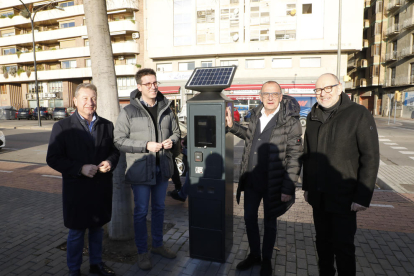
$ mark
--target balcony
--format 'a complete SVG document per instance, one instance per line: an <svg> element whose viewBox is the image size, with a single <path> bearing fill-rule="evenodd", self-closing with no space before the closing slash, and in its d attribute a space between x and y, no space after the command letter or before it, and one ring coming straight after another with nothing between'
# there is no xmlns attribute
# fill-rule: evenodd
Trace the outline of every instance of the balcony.
<svg viewBox="0 0 414 276"><path fill-rule="evenodd" d="M348 59L347 68L352 68L356 67L356 62L357 64L356 59L350 59L349 61Z"/></svg>
<svg viewBox="0 0 414 276"><path fill-rule="evenodd" d="M368 67L368 63L367 59L361 59L358 63L358 67L361 68L366 68Z"/></svg>
<svg viewBox="0 0 414 276"><path fill-rule="evenodd" d="M368 39L363 39L363 48L368 48L369 47L369 43Z"/></svg>
<svg viewBox="0 0 414 276"><path fill-rule="evenodd" d="M354 81L348 81L350 82L345 82L345 89L355 89L355 85Z"/></svg>
<svg viewBox="0 0 414 276"><path fill-rule="evenodd" d="M408 30L414 28L414 18L410 17L412 18L409 18L405 20L404 19L403 26L402 25L403 29L407 29Z"/></svg>
<svg viewBox="0 0 414 276"><path fill-rule="evenodd" d="M366 87L367 85L367 83L366 79L362 78L359 80L359 87Z"/></svg>
<svg viewBox="0 0 414 276"><path fill-rule="evenodd" d="M393 61L397 60L397 51L391 51L393 52L386 53L385 57L385 61Z"/></svg>
<svg viewBox="0 0 414 276"><path fill-rule="evenodd" d="M387 79L385 83L385 86L405 86L414 84L413 79L414 76L399 76L399 77Z"/></svg>
<svg viewBox="0 0 414 276"><path fill-rule="evenodd" d="M87 26L80 26L76 27L60 29L47 31L35 32L35 41L40 42L63 39L67 38L84 36L85 38L87 35ZM109 22L110 34L118 34L121 32L136 32L136 25L129 20L124 20L118 21ZM27 44L32 43L32 34L24 34L20 35L17 35L5 37L0 37L0 47L5 46L12 45Z"/></svg>
<svg viewBox="0 0 414 276"><path fill-rule="evenodd" d="M92 78L92 71L90 67L84 68L78 68L64 69L50 70L38 71L38 79L43 81L44 80L56 80L76 78ZM34 72L32 72L29 78L26 74L27 73L23 73L18 76L14 77L9 74L7 79L4 78L3 74L0 74L0 83L5 83L3 82L12 83L31 82L35 80L34 77ZM137 72L138 68L134 65L115 65L115 71L117 76L127 76L125 75L133 76Z"/></svg>
<svg viewBox="0 0 414 276"><path fill-rule="evenodd" d="M413 45L402 49L400 56L402 58L414 55L414 45Z"/></svg>
<svg viewBox="0 0 414 276"><path fill-rule="evenodd" d="M371 1L369 0L368 1L366 0L364 6L366 8L370 7L371 5Z"/></svg>
<svg viewBox="0 0 414 276"><path fill-rule="evenodd" d="M385 34L387 36L392 36L398 34L399 34L400 30L399 25L393 25L389 27L388 28Z"/></svg>
<svg viewBox="0 0 414 276"><path fill-rule="evenodd" d="M370 27L370 20L368 19L364 19L364 29L366 29Z"/></svg>
<svg viewBox="0 0 414 276"><path fill-rule="evenodd" d="M387 7L387 12L392 12L400 8L404 3L404 1L402 0L390 0Z"/></svg>
<svg viewBox="0 0 414 276"><path fill-rule="evenodd" d="M36 51L36 58L37 62L52 60L57 60L73 58L82 57L90 57L89 47L76 47L74 48L69 48L54 50L40 51ZM15 54L0 56L0 64L5 64L28 63L33 62L33 53L22 53L19 57ZM124 43L116 43L112 44L113 54L139 54L139 45L134 42L126 42Z"/></svg>

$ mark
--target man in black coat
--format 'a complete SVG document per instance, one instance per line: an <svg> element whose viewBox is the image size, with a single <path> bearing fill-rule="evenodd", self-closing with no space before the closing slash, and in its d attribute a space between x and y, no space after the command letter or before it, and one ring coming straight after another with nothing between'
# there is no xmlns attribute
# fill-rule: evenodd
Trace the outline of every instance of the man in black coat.
<svg viewBox="0 0 414 276"><path fill-rule="evenodd" d="M83 83L78 86L73 100L77 110L73 115L54 124L50 139L46 161L49 166L62 174L63 182L63 210L64 224L69 230L67 245L67 264L69 268L69 275L75 276L80 275L85 232L88 228L89 238L90 275L116 275L113 271L102 262L102 247L103 231L102 226L111 220L112 206L112 172L118 163L119 152L115 147L113 141L113 133L114 127L112 123L96 114L97 88L92 84Z"/></svg>
<svg viewBox="0 0 414 276"><path fill-rule="evenodd" d="M324 74L317 80L315 90L317 101L308 115L307 120L304 144L303 175L303 187L305 200L312 205L316 235L316 243L319 260L320 275L335 275L334 260L336 256L336 265L339 275L351 276L356 274L354 237L357 229L356 220L356 213L369 207L371 201L379 167L379 144L376 126L373 117L365 107L352 102L346 94L342 92L342 87L337 77L332 74Z"/></svg>
<svg viewBox="0 0 414 276"><path fill-rule="evenodd" d="M244 216L250 251L248 257L237 265L237 269L246 270L256 264L261 264L260 276L272 275L272 268L271 261L276 239L277 225L277 217L283 215L291 206L294 202L295 196L295 187L301 167L300 158L302 154L302 129L299 119L300 106L294 98L287 96L282 96L281 89L277 82L269 81L262 86L260 97L263 104L252 110L251 118L247 129L236 122L232 121L231 111L228 107L226 118L226 122L230 132L244 140L245 144L241 167L241 175L237 192L237 200L239 204L241 192L244 191ZM262 198L264 211L264 234L261 253L260 246L260 236L258 222L258 211Z"/></svg>

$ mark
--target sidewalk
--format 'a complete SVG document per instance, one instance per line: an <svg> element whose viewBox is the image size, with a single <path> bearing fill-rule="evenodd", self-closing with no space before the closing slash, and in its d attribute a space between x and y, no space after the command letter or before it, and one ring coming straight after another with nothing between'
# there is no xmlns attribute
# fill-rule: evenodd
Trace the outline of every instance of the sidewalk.
<svg viewBox="0 0 414 276"><path fill-rule="evenodd" d="M0 275L67 275L66 253L55 248L66 241L68 231L62 224L61 179L53 177L60 175L46 166L5 162L0 162ZM357 265L358 275L414 275L414 199L411 194L399 193L393 191L375 190L372 205L368 210L359 214L356 241ZM167 197L165 220L176 225L164 237L165 244L170 247L179 255L172 261L154 255L152 259L154 266L152 270L145 272L140 270L137 265L107 262L119 275L259 275L259 266L241 273L235 270L236 264L246 257L249 252L243 217L243 205L234 204L234 240L232 253L224 264L189 258L188 205ZM288 213L278 219L278 229L277 246L280 250L275 250L272 262L276 275L318 275L314 227L312 221L312 209L303 199L303 191L296 190L297 202ZM89 267L88 260L85 256L81 272L87 276ZM263 232L263 209L259 211L261 232ZM172 190L174 185L170 184L168 189Z"/></svg>
<svg viewBox="0 0 414 276"><path fill-rule="evenodd" d="M0 129L16 129L35 130L40 130L51 131L53 126L53 124L57 121L51 120L46 120L42 119L41 122L42 126L40 128L38 125L38 121L36 120L0 120Z"/></svg>

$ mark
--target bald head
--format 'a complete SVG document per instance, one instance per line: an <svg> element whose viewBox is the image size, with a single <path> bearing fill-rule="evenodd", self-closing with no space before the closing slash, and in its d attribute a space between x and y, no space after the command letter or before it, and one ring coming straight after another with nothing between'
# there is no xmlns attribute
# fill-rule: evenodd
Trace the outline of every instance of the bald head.
<svg viewBox="0 0 414 276"><path fill-rule="evenodd" d="M316 97L317 100L320 105L326 108L328 108L336 104L338 101L342 92L342 85L341 85L337 76L333 74L329 73L325 73L319 77L315 85L315 88L323 89L320 94L317 94Z"/></svg>
<svg viewBox="0 0 414 276"><path fill-rule="evenodd" d="M269 81L265 82L262 86L261 91L262 92L265 90L271 89L275 92L281 92L281 88L279 84L275 81Z"/></svg>
<svg viewBox="0 0 414 276"><path fill-rule="evenodd" d="M339 78L335 75L331 73L324 73L326 74L322 74L318 79L317 82L318 84L318 81L323 80L327 80L332 81L332 83L336 84L340 84Z"/></svg>

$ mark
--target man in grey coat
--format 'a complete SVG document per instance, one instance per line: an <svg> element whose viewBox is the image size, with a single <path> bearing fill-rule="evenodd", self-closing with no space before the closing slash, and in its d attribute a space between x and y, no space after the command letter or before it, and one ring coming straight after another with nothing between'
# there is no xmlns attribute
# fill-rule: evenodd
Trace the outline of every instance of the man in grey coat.
<svg viewBox="0 0 414 276"><path fill-rule="evenodd" d="M169 108L170 102L158 90L158 84L155 71L151 69L141 69L135 75L138 89L131 92L130 103L119 114L114 133L115 146L121 151L126 152L127 167L125 179L126 183L131 184L134 196L135 207L134 215L135 240L138 251L138 264L141 269L145 270L153 268L147 246L147 233L146 218L148 211L149 201L151 197L151 213L152 253L161 255L167 258L175 258L176 254L163 245L163 227L166 192L169 178L173 175L174 167L171 149L175 143L179 142L180 135L179 126L174 118L173 111Z"/></svg>

